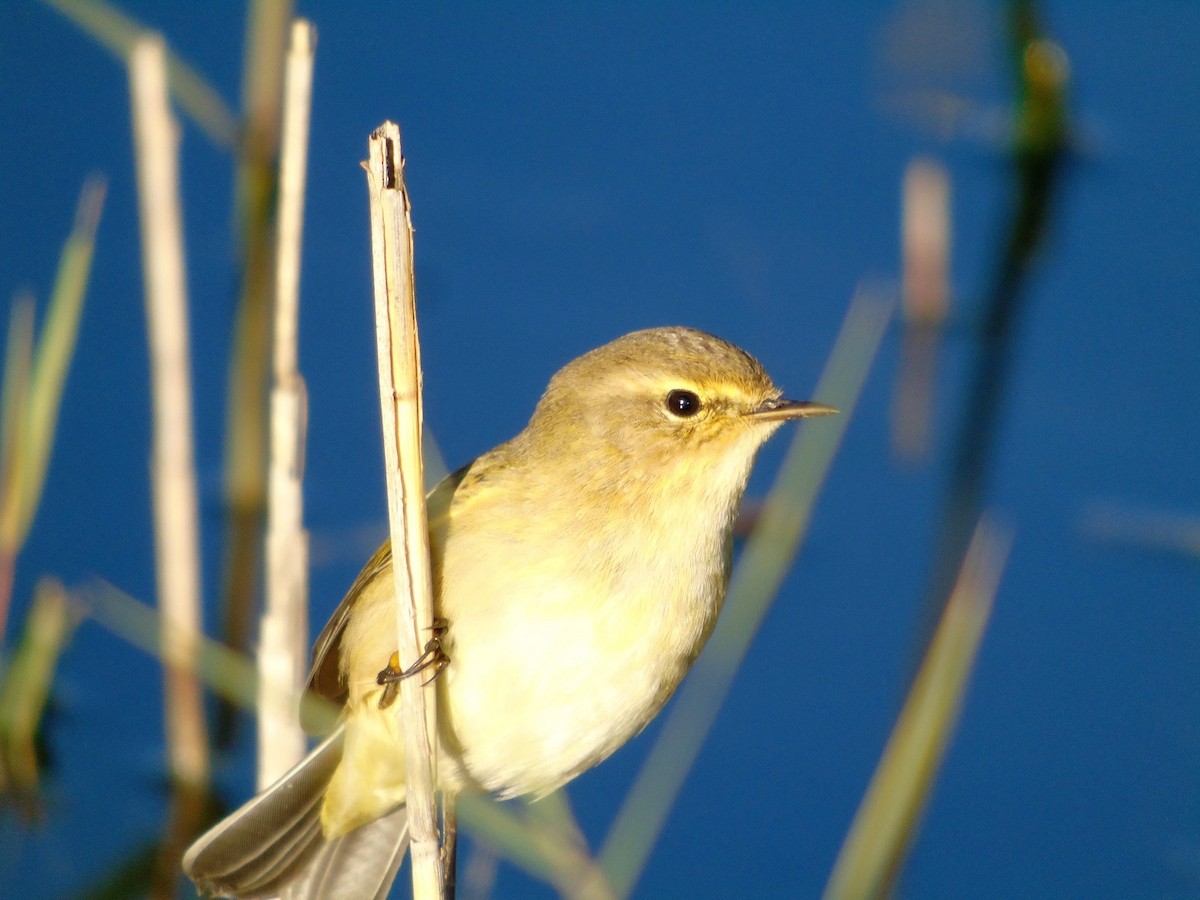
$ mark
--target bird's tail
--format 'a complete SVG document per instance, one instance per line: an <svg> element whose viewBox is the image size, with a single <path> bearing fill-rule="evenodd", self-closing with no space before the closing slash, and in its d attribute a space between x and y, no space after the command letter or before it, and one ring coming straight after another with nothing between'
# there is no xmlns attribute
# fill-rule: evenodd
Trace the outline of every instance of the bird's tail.
<svg viewBox="0 0 1200 900"><path fill-rule="evenodd" d="M384 816L330 841L323 833L320 818L323 795L342 757L344 727L340 727L274 784L201 836L185 853L182 867L204 893L248 899L278 897L289 899L351 897L385 899L408 846L407 812L403 805Z"/></svg>

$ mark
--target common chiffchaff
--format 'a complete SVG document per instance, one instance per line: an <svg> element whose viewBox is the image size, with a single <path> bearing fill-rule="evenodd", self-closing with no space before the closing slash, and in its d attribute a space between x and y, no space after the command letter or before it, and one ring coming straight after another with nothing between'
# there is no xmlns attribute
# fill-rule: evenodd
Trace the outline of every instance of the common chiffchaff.
<svg viewBox="0 0 1200 900"><path fill-rule="evenodd" d="M436 615L447 624L440 641L448 662L434 682L438 688L439 790L451 793L474 789L506 797L546 794L603 760L642 729L672 695L713 629L729 580L732 526L756 451L784 421L835 412L822 404L785 400L755 358L717 337L675 326L634 332L574 360L554 376L524 431L443 481L428 498ZM184 868L203 890L242 897L384 897L408 845L403 741L391 691L378 682L396 647L390 546L385 544L363 570L316 643L308 689L345 706L337 730L283 778L201 837L185 855Z"/></svg>

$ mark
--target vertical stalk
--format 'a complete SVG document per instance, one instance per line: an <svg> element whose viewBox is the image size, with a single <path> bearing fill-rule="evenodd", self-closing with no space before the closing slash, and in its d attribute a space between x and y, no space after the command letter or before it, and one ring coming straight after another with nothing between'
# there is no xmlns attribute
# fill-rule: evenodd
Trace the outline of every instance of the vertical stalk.
<svg viewBox="0 0 1200 900"><path fill-rule="evenodd" d="M266 501L267 387L270 371L270 342L277 173L276 169L286 34L293 13L291 0L254 0L249 9L244 52L241 135L238 147L236 182L236 231L241 263L241 291L234 334L227 398L226 446L224 471L227 514L223 571L223 639L234 650L248 651L262 549L262 530ZM227 744L234 732L234 709L222 704L215 733L219 744Z"/></svg>
<svg viewBox="0 0 1200 900"><path fill-rule="evenodd" d="M404 179L399 127L387 121L370 137L367 170L371 212L373 270L381 409L397 611L397 644L401 668L421 655L420 633L428 634L432 624L432 593L421 445L422 423L420 358L416 322L411 209ZM436 690L426 690L418 677L401 680L399 711L404 728L408 810L415 900L442 898L444 889L435 800L436 764L432 736L436 734Z"/></svg>
<svg viewBox="0 0 1200 900"><path fill-rule="evenodd" d="M169 770L174 789L170 817L157 858L150 895L155 898L174 897L182 852L201 824L210 777L209 748L200 686L195 669L201 632L198 507L193 453L188 323L178 164L178 130L168 105L166 51L161 35L147 34L134 45L129 64L150 362L153 431L151 466L161 647L164 669L164 709Z"/></svg>
<svg viewBox="0 0 1200 900"><path fill-rule="evenodd" d="M206 785L209 777L209 759L200 689L194 671L197 638L200 633L200 579L197 499L193 454L188 326L178 168L178 132L168 107L165 49L161 35L147 35L138 42L130 57L130 78L153 405L152 485L154 502L157 583L162 622L161 636L165 670L165 713L170 770L174 780L193 786Z"/></svg>
<svg viewBox="0 0 1200 900"><path fill-rule="evenodd" d="M270 454L268 480L266 597L257 658L259 674L257 783L261 790L272 783L304 755L306 743L297 712L297 692L304 674L308 637L307 596L308 536L304 528L302 487L307 410L305 383L298 370L298 304L308 133L316 29L302 19L293 22L286 71L275 275L275 307L273 349L274 382L270 407Z"/></svg>

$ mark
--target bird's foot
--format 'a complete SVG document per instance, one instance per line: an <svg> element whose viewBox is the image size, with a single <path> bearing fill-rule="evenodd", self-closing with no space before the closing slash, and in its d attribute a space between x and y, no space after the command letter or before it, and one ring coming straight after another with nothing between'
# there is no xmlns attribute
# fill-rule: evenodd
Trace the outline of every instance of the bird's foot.
<svg viewBox="0 0 1200 900"><path fill-rule="evenodd" d="M441 640L447 631L448 623L443 617L436 617L430 628L433 636L425 645L423 654L409 667L401 670L398 652L392 653L387 666L378 673L376 680L384 689L379 701L379 709L385 709L393 703L398 693L399 682L432 668L433 672L421 685L425 686L435 681L451 661L443 650Z"/></svg>

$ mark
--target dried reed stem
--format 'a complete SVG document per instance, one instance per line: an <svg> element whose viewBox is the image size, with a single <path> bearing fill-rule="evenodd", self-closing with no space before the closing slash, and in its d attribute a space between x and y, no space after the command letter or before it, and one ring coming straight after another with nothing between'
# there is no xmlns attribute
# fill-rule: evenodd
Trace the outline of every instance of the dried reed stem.
<svg viewBox="0 0 1200 900"><path fill-rule="evenodd" d="M270 402L270 452L268 485L266 598L257 657L259 680L257 782L261 790L272 783L305 754L306 740L298 718L298 693L307 660L308 630L307 601L308 535L304 528L302 489L307 412L305 383L298 371L298 304L308 132L316 29L302 19L292 23L285 81L277 239L275 256L274 381Z"/></svg>
<svg viewBox="0 0 1200 900"><path fill-rule="evenodd" d="M387 121L370 136L367 170L371 212L372 246L380 395L397 610L397 645L402 668L421 655L421 634L428 634L432 624L432 595L421 443L422 428L421 375L416 321L411 210L404 179L399 127ZM436 781L432 735L436 734L436 691L424 689L419 678L401 680L399 712L404 726L408 808L415 900L443 897L443 883L434 789Z"/></svg>
<svg viewBox="0 0 1200 900"><path fill-rule="evenodd" d="M178 783L195 786L208 784L209 758L200 688L194 670L197 637L200 632L200 579L197 500L193 459L187 307L177 154L178 133L168 105L165 45L160 35L148 35L139 40L130 54L130 79L153 402L152 484L154 501L157 583L163 626L162 637L165 672L165 715L171 774Z"/></svg>

